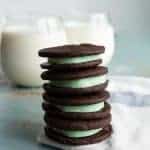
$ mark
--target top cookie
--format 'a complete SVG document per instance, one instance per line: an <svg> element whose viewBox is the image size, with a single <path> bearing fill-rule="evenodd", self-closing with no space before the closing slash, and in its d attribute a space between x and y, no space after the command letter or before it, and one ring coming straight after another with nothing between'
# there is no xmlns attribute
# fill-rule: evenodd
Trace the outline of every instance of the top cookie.
<svg viewBox="0 0 150 150"><path fill-rule="evenodd" d="M39 51L39 56L44 57L58 58L59 57L74 57L83 56L92 55L104 53L105 49L104 46L99 46L91 44L82 44L78 45L67 45L54 47L48 48L43 49Z"/></svg>

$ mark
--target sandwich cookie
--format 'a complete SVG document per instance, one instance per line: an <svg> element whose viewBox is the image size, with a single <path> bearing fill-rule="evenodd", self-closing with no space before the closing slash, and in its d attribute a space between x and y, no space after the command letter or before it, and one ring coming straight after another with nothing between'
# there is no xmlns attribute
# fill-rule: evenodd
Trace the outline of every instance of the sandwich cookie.
<svg viewBox="0 0 150 150"><path fill-rule="evenodd" d="M110 97L108 92L107 91L103 91L101 92L95 93L87 97L85 96L75 96L69 97L67 96L62 98L62 96L59 96L49 95L46 93L43 94L43 98L45 102L43 102L42 106L45 111L49 114L54 116L58 116L63 118L72 119L91 119L102 118L106 116L110 113L110 106L108 103L104 102Z"/></svg>
<svg viewBox="0 0 150 150"><path fill-rule="evenodd" d="M90 106L94 108L88 108L87 105L83 106L83 108L79 107L81 108L75 108L76 112L75 113L74 109L70 109L69 107L69 112L67 108L67 111L63 109L59 109L59 108L49 103L44 103L46 102L42 103L42 107L46 114L49 116L57 117L65 119L78 120L85 120L96 119L100 119L104 118L109 115L110 115L110 105L106 103L105 101L103 109L100 105L99 107L94 109L95 106L91 105L93 106ZM87 107L87 109L84 108Z"/></svg>
<svg viewBox="0 0 150 150"><path fill-rule="evenodd" d="M44 57L48 57L48 62L41 65L42 68L46 69L50 69L51 67L57 69L63 69L61 70L68 69L75 69L93 67L102 63L102 58L101 54L103 54L105 50L104 46L99 46L91 44L81 44L79 45L67 45L55 47L50 48L46 48L39 51L39 56Z"/></svg>
<svg viewBox="0 0 150 150"><path fill-rule="evenodd" d="M78 133L74 134L74 131L70 131L64 132L66 131L60 132L54 129L47 127L45 129L45 133L47 137L54 140L59 142L60 143L70 145L87 145L96 143L101 142L111 136L112 132L112 128L111 125L109 125L107 126L101 130L102 129L96 130L89 130L87 133L78 131Z"/></svg>
<svg viewBox="0 0 150 150"><path fill-rule="evenodd" d="M79 121L73 120L62 120L64 119L50 117L45 115L44 120L45 118L46 126L45 131L47 136L51 138L53 138L59 141L60 142L66 141L67 143L64 144L80 144L78 145L86 144L91 144L97 142L101 142L99 141L103 140L111 134L111 129L110 125L111 117L110 115L102 119L92 120L86 120L88 121L82 120L77 120ZM92 140L88 140L88 142L88 143L86 141L84 144L85 139L94 139ZM94 141L91 143L89 143L90 141ZM58 139L61 137L61 140ZM109 130L107 127L109 126ZM107 131L106 129L107 128ZM55 136L56 135L58 136ZM96 137L98 138L95 138Z"/></svg>
<svg viewBox="0 0 150 150"><path fill-rule="evenodd" d="M71 71L72 72L65 71L61 71L51 70L43 72L41 76L43 80L49 80L52 82L45 84L44 83L44 88L47 92L48 93L50 92L60 94L66 94L64 93L71 94L75 94L73 95L79 94L83 94L97 92L103 90L107 87L108 82L107 77L107 73L108 71L106 67L95 67L90 69Z"/></svg>
<svg viewBox="0 0 150 150"><path fill-rule="evenodd" d="M92 136L103 131L105 127L109 126L111 119L111 115L109 115L106 117L102 119L92 120L77 120L79 121L73 120L67 120L60 118L53 117L46 114L45 113L44 119L46 123L46 128L48 128L57 133L60 135L70 138L82 138Z"/></svg>

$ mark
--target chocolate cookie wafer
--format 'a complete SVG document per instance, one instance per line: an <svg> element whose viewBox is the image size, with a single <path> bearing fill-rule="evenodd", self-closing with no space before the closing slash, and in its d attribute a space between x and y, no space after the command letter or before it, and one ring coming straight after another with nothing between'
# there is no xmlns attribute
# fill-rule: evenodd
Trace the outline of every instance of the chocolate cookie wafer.
<svg viewBox="0 0 150 150"><path fill-rule="evenodd" d="M81 44L79 45L67 45L55 47L50 48L46 48L39 51L39 55L42 57L48 57L48 62L41 65L42 68L50 69L51 67L55 69L59 69L61 70L68 69L72 69L87 68L96 66L102 63L102 58L101 54L104 53L105 49L103 46L99 46L90 44Z"/></svg>
<svg viewBox="0 0 150 150"><path fill-rule="evenodd" d="M107 116L101 119L100 117L100 119L84 120L71 120L60 118L58 118L51 116L47 114L44 115L44 120L46 123L46 125L52 128L55 128L65 130L85 130L96 129L103 128L108 125L110 124L111 120L111 115L107 115Z"/></svg>
<svg viewBox="0 0 150 150"><path fill-rule="evenodd" d="M107 73L108 71L106 67L94 67L94 68L78 70L73 71L69 72L65 71L61 71L51 70L43 72L41 76L43 80L50 80L51 82L47 84L44 84L44 88L47 92L47 93L51 92L53 93L62 94L66 93L71 95L72 93L73 95L80 94L90 93L97 92L103 90L107 87L108 82L107 77Z"/></svg>
<svg viewBox="0 0 150 150"><path fill-rule="evenodd" d="M105 102L104 105L105 106L101 109L97 111L96 112L96 108L94 112L86 112L85 111L83 112L82 108L78 109L81 111L79 112L80 111L76 112L65 112L64 110L60 109L57 107L48 103L44 103L46 102L42 103L42 107L46 114L49 116L57 117L66 119L79 120L83 120L96 119L100 119L104 118L109 115L110 115L110 106L109 104ZM87 110L88 111L89 107Z"/></svg>
<svg viewBox="0 0 150 150"><path fill-rule="evenodd" d="M89 94L89 93L86 95L74 95L76 94L68 96L67 94L63 96L58 95L51 92L46 93L48 92L43 93L43 100L48 103L51 103L55 105L71 105L75 106L82 105L86 105L103 102L109 99L110 97L110 96L109 92L105 91L100 91L95 93Z"/></svg>

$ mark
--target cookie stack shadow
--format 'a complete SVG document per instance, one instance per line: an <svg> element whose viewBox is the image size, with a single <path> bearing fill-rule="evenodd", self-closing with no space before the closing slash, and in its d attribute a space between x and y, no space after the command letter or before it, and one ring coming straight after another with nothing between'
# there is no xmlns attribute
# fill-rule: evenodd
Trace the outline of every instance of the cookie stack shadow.
<svg viewBox="0 0 150 150"><path fill-rule="evenodd" d="M98 46L90 44L82 44L78 45L69 45L47 48L43 49L39 51L39 56L48 58L48 62L41 64L41 67L46 70L41 75L42 79L48 81L43 86L44 90L42 107L45 113L44 118L45 124L45 135L49 138L63 144L72 145L81 145L92 144L100 142L110 137L112 132L111 121L111 107L108 101L110 96L109 92L106 89L108 82L107 75L108 71L107 67L101 66L102 61L101 57L105 50L104 46Z"/></svg>

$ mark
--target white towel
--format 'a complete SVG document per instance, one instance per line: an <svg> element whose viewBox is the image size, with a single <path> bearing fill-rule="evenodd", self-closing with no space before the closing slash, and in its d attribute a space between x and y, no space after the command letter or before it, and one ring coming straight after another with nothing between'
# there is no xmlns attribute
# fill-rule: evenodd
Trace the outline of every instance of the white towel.
<svg viewBox="0 0 150 150"><path fill-rule="evenodd" d="M132 107L126 106L122 104L114 104L112 110L113 120L112 122L114 130L114 133L111 139L112 147L111 149L114 150L149 150L150 148L150 121L149 117L150 113L150 107Z"/></svg>
<svg viewBox="0 0 150 150"><path fill-rule="evenodd" d="M43 144L50 145L59 148L67 150L149 150L150 148L150 121L149 117L150 113L150 80L148 79L138 78L134 78L112 77L112 79L109 88L108 88L111 92L111 100L110 100L112 104L112 121L113 129L114 131L112 136L109 141L102 142L102 143L84 146L70 146L59 144L50 140L49 140L42 134L39 136L38 141Z"/></svg>

